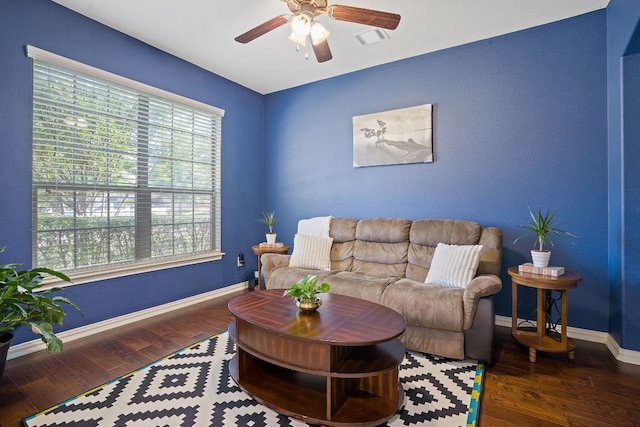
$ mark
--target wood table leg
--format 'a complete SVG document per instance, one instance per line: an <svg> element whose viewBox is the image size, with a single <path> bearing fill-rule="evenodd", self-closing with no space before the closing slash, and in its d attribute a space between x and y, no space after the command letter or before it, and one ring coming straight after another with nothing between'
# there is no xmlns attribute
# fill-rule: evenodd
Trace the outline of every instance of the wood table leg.
<svg viewBox="0 0 640 427"><path fill-rule="evenodd" d="M518 308L518 304L517 283L514 281L512 281L512 326L511 331L512 329L512 334L516 334L517 332L517 324Z"/></svg>
<svg viewBox="0 0 640 427"><path fill-rule="evenodd" d="M529 358L530 362L535 363L536 361L536 349L532 347L530 347L529 350Z"/></svg>

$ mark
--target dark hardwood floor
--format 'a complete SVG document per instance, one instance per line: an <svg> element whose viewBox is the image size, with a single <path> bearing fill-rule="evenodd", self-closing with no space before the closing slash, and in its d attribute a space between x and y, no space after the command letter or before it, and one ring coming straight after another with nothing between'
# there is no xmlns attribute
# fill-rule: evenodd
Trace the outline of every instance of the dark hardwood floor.
<svg viewBox="0 0 640 427"><path fill-rule="evenodd" d="M496 327L496 362L486 370L480 409L479 426L640 426L640 366L618 362L602 344L578 341L575 360L569 361L565 355L540 353L536 363L528 362L528 352L513 341L508 328ZM0 427L18 427L22 418L132 371L188 345L227 329L231 316L227 308L228 296L75 341L66 343L64 353L48 354L43 351L7 361L5 374L0 380Z"/></svg>

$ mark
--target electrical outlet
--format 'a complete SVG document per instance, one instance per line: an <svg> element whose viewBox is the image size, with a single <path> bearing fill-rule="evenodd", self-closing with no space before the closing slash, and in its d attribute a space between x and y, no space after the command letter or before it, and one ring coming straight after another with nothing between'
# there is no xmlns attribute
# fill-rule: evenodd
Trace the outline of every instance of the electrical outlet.
<svg viewBox="0 0 640 427"><path fill-rule="evenodd" d="M239 253L237 257L237 266L238 268L243 267L245 262L244 258L244 254L243 253Z"/></svg>

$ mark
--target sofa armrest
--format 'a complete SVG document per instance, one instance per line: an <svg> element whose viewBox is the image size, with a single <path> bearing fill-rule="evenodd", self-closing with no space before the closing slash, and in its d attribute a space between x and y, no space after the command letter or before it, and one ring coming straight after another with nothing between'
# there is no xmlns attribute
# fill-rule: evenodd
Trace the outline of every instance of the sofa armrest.
<svg viewBox="0 0 640 427"><path fill-rule="evenodd" d="M266 253L261 255L262 270L259 274L263 275L265 288L268 282L272 272L279 268L288 267L291 255L271 253Z"/></svg>
<svg viewBox="0 0 640 427"><path fill-rule="evenodd" d="M479 299L485 297L497 294L501 290L502 286L501 279L496 275L490 274L486 274L475 277L466 287L463 295L464 315L464 320L463 329L466 330L472 326L477 306Z"/></svg>

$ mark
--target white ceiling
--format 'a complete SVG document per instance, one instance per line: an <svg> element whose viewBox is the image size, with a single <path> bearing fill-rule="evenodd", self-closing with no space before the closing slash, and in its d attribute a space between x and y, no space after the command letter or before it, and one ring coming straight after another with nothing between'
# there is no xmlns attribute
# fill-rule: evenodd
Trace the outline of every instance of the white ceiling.
<svg viewBox="0 0 640 427"><path fill-rule="evenodd" d="M340 4L401 14L401 20L397 30L387 31L390 40L362 47L353 36L370 28L364 25L334 20L323 14L318 18L331 33L328 40L334 59L324 63L317 63L311 48L307 61L303 51L297 53L295 44L287 39L291 28L286 24L244 45L234 41L235 37L276 16L289 13L288 5L280 0L52 0L62 5L155 47L258 92L266 94L374 66L516 31L583 14L606 7L610 0L340 0L336 3L329 0L327 4Z"/></svg>

